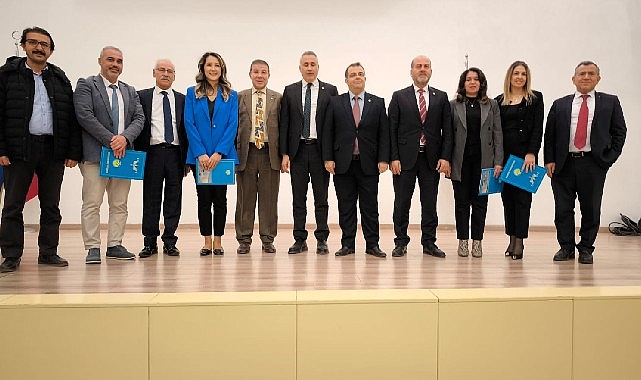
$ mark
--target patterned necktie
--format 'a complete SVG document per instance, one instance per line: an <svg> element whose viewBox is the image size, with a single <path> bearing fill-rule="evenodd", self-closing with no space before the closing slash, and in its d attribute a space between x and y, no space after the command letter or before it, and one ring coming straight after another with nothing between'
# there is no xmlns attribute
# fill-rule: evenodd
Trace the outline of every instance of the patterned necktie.
<svg viewBox="0 0 641 380"><path fill-rule="evenodd" d="M426 102L423 93L424 93L424 89L420 89L418 90L419 94L419 110L421 122L421 124L425 124L426 116ZM426 138L423 130L421 127L421 131L420 142L419 141L420 146L425 146L426 144Z"/></svg>
<svg viewBox="0 0 641 380"><path fill-rule="evenodd" d="M353 98L354 102L353 109L352 107L353 116L356 127L357 130L359 125L360 119L360 108L359 101L360 97L354 96ZM358 155L359 153L358 135L357 133L354 144L353 155Z"/></svg>
<svg viewBox="0 0 641 380"><path fill-rule="evenodd" d="M170 103L167 91L162 91L160 92L163 96L163 104L164 126L164 131L165 141L168 143L172 143L174 140L173 127L173 123Z"/></svg>
<svg viewBox="0 0 641 380"><path fill-rule="evenodd" d="M118 135L119 125L119 105L117 91L118 87L114 84L108 85L112 90L111 112L112 122L113 129L112 130L114 134Z"/></svg>
<svg viewBox="0 0 641 380"><path fill-rule="evenodd" d="M256 91L257 98L256 103L255 116L254 131L253 135L255 144L258 149L261 149L264 145L265 136L265 132L264 123L265 125L264 116L264 108L263 91Z"/></svg>
<svg viewBox="0 0 641 380"><path fill-rule="evenodd" d="M587 134L588 114L587 99L590 95L580 95L583 99L579 112L576 131L575 130L574 144L577 149L581 149L585 147L587 139Z"/></svg>
<svg viewBox="0 0 641 380"><path fill-rule="evenodd" d="M307 86L305 95L304 114L303 137L303 138L308 139L310 136L310 128L311 106L311 91L312 83L308 83Z"/></svg>

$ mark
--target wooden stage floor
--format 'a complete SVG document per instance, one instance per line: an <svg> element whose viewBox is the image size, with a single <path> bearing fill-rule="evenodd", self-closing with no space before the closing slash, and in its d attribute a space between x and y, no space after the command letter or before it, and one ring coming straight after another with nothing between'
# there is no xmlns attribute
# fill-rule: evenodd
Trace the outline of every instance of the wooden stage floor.
<svg viewBox="0 0 641 380"><path fill-rule="evenodd" d="M641 286L641 237L618 237L602 231L597 238L594 265L581 265L576 262L554 263L551 258L558 248L553 229L533 231L525 246L524 261L513 261L503 255L507 240L500 227L488 228L483 244L484 254L482 258L461 258L456 255L457 243L453 229L446 226L439 229L437 245L447 253L445 260L422 255L419 240L420 231L415 227L410 230L411 241L406 258L391 258L394 232L389 225L381 228L381 248L389 254L385 260L364 255L364 243L359 230L356 255L335 258L334 253L340 246L340 230L334 225L329 240L330 254L325 256L315 255L315 239L310 240L310 252L288 256L287 249L292 243L291 230L282 227L276 241L277 254L262 253L256 232L250 255L237 255L233 228L228 228L222 242L226 252L222 257L200 257L198 253L203 241L196 226L181 226L178 232L181 257L156 256L132 261L106 260L102 249L102 265L85 265L85 254L79 229L62 229L59 254L70 261L69 268L55 268L37 265L37 232L25 232L25 252L18 272L0 274L0 294L140 292L145 293L168 292L322 290L377 289L545 287ZM126 232L124 245L137 255L142 243L139 226L130 226Z"/></svg>

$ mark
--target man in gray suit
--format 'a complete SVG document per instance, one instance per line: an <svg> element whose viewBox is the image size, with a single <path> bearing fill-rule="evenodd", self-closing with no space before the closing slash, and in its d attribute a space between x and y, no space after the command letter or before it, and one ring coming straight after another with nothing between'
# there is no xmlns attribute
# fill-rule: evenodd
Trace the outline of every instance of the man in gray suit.
<svg viewBox="0 0 641 380"><path fill-rule="evenodd" d="M79 79L74 94L74 102L77 119L82 128L83 158L80 167L83 179L81 219L83 240L88 253L86 260L86 264L100 264L100 208L106 190L109 206L109 215L106 258L133 260L135 256L121 245L127 218L127 203L131 180L100 177L99 171L101 147L111 148L116 158L124 157L126 148L131 148L135 139L143 129L144 114L135 88L117 80L123 69L123 56L121 50L110 45L102 49L98 62L101 68L99 75Z"/></svg>
<svg viewBox="0 0 641 380"><path fill-rule="evenodd" d="M239 161L237 168L237 202L235 218L236 236L239 243L237 254L247 254L250 250L253 231L257 196L258 202L259 232L263 252L272 253L276 252L273 242L277 233L278 209L277 205L279 189L281 158L279 151L279 118L281 94L266 88L270 74L268 62L256 59L251 63L249 75L252 82L252 88L241 91L238 96L239 105L238 132L236 141Z"/></svg>

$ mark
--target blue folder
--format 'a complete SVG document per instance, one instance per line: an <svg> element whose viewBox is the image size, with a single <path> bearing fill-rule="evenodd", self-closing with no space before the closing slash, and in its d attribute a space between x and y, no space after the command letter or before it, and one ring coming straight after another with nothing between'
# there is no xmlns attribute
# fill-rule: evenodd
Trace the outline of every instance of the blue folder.
<svg viewBox="0 0 641 380"><path fill-rule="evenodd" d="M499 180L529 192L536 193L546 174L546 169L540 166L535 165L533 170L528 172L522 171L524 160L511 154L506 163Z"/></svg>
<svg viewBox="0 0 641 380"><path fill-rule="evenodd" d="M499 179L494 177L494 168L486 168L482 169L480 181L479 186L479 190L478 195L480 196L492 194L496 193L500 193L503 189L503 183Z"/></svg>
<svg viewBox="0 0 641 380"><path fill-rule="evenodd" d="M107 177L125 179L143 180L144 176L144 170L146 158L146 152L131 150L126 150L125 155L121 158L116 158L112 150L103 146L101 151L100 170L100 176Z"/></svg>
<svg viewBox="0 0 641 380"><path fill-rule="evenodd" d="M231 159L221 159L213 170L202 170L198 161L195 169L197 170L196 181L197 185L235 185L235 160Z"/></svg>

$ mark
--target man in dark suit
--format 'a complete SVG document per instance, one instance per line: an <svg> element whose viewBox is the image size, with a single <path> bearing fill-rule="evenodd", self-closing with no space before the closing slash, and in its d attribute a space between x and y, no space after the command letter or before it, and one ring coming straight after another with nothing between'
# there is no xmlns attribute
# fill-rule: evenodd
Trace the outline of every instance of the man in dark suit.
<svg viewBox="0 0 641 380"><path fill-rule="evenodd" d="M548 175L551 179L555 203L555 223L560 250L554 255L554 261L562 261L573 260L575 256L575 246L579 253L578 262L584 264L593 264L594 243L600 224L600 211L604 185L608 169L620 156L625 140L627 130L621 106L617 96L594 91L600 79L600 69L593 61L583 61L577 65L572 79L576 89L575 93L556 100L551 107L547 120L544 141L544 160ZM580 242L575 245L574 205L578 196L581 212Z"/></svg>
<svg viewBox="0 0 641 380"><path fill-rule="evenodd" d="M146 258L158 253L157 238L160 234L159 224L161 204L164 218L164 230L161 238L163 242L163 253L172 256L177 256L181 253L176 246L177 238L175 234L181 214L182 192L182 180L189 170L185 163L188 144L183 119L185 96L171 88L175 78L175 67L169 59L159 59L152 73L156 81L155 87L139 91L138 93L145 117L144 128L134 143L135 149L147 152L143 188L143 202L142 233L144 237L144 246L139 254L139 258ZM163 182L164 184L164 202L163 199Z"/></svg>
<svg viewBox="0 0 641 380"><path fill-rule="evenodd" d="M446 254L435 245L438 221L436 205L440 172L449 177L452 148L452 121L450 105L446 93L428 86L432 71L430 58L424 56L418 56L412 60L410 73L413 80L413 85L393 93L388 112L391 135L391 170L394 175L393 180L395 195L393 217L395 236L395 247L392 253L393 257L405 256L410 239L407 233L411 201L417 177L420 189L421 211L421 224L423 253L442 258Z"/></svg>
<svg viewBox="0 0 641 380"><path fill-rule="evenodd" d="M281 105L279 125L280 152L282 156L281 172L291 172L294 223L293 234L295 242L289 249L288 254L295 254L308 250L306 241L308 233L305 226L307 211L306 205L308 184L311 180L314 197L316 228L314 234L317 240L317 254L328 254L327 240L329 232L327 221L329 208L328 200L329 173L325 170L321 155L321 139L325 113L330 97L338 94L336 87L330 84L322 82L317 79L319 67L316 53L307 50L301 56L299 68L303 79L288 86L284 89Z"/></svg>
<svg viewBox="0 0 641 380"><path fill-rule="evenodd" d="M341 248L336 252L336 256L346 256L355 252L355 240L357 228L357 200L361 210L361 224L366 243L366 254L382 258L387 256L379 247L378 192L379 174L387 171L389 159L389 128L383 99L365 92L365 70L359 62L348 65L345 74L345 80L350 92L331 98L328 108L323 131L322 144L325 169L334 176L334 183L338 202L339 222L342 231Z"/></svg>
<svg viewBox="0 0 641 380"><path fill-rule="evenodd" d="M273 243L278 230L278 198L280 178L281 158L278 150L279 144L278 118L280 110L281 94L266 87L270 75L268 62L261 60L254 60L250 66L249 76L252 82L252 88L241 91L238 95L238 129L236 141L239 163L236 168L237 176L237 200L235 218L236 238L239 243L237 254L246 254L250 251L255 219L257 197L258 201L259 234L262 244L262 252L275 253L276 249Z"/></svg>

